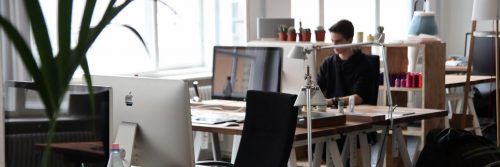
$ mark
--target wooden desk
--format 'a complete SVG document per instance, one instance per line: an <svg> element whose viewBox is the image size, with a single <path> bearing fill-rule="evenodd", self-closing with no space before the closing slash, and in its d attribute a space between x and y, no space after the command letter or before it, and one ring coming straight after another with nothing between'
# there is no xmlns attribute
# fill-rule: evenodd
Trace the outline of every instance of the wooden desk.
<svg viewBox="0 0 500 167"><path fill-rule="evenodd" d="M445 86L446 88L457 87L461 87L465 86L466 78L466 76L464 75L445 75ZM470 83L471 85L489 82L495 82L496 77L494 76L485 76L471 75L470 78Z"/></svg>
<svg viewBox="0 0 500 167"><path fill-rule="evenodd" d="M463 113L463 103L467 102L468 104L468 114L472 115L472 129L476 135L482 136L482 130L481 132L479 121L477 117L473 103L473 99L474 95L472 91L469 92L468 99L464 102L464 96L462 91L459 91L452 89L465 86L466 79L466 75L445 75L445 82L446 92L445 97L450 114L454 113L457 114ZM472 85L491 82L495 82L496 76L485 76L471 75L470 78L470 85ZM452 123L447 122L448 128Z"/></svg>
<svg viewBox="0 0 500 167"><path fill-rule="evenodd" d="M393 124L399 124L412 122L427 119L439 117L443 117L447 115L447 110L433 109L413 108L401 107L397 107L393 114ZM373 122L373 124L382 125L386 125L390 123L390 121L387 116L388 111L388 107L386 106L359 105L355 107L355 112L375 114L381 114L386 115L386 120L379 122ZM405 116L401 114L409 114ZM410 114L407 113L414 113Z"/></svg>
<svg viewBox="0 0 500 167"><path fill-rule="evenodd" d="M95 162L105 163L106 159L106 156L103 150L102 151L103 146L101 141L95 141L91 142L76 142L58 143L54 143L50 146L53 153L57 153L63 155L65 160L66 161L79 167L83 163L97 163ZM35 144L35 148L44 149L46 146L46 144Z"/></svg>
<svg viewBox="0 0 500 167"><path fill-rule="evenodd" d="M383 155L387 150L386 159L386 166L402 166L409 167L414 166L414 162L411 161L407 148L406 142L402 130L405 124L411 122L434 118L445 117L448 113L447 111L438 109L407 108L403 107L397 107L393 114L393 125L392 134L395 138L389 137L387 139L387 144L383 145ZM372 122L375 129L383 130L384 134L387 129L385 127L391 124L391 122L388 117L388 106L380 106L360 105L355 107L355 113L377 114L381 114L386 115L386 120L376 122ZM391 158L393 154L398 154L403 164L399 164L399 159L395 159ZM424 125L424 129L421 129L422 133L428 131ZM382 166L383 161L379 161L380 163L376 166ZM394 142L397 144L390 144Z"/></svg>
<svg viewBox="0 0 500 167"><path fill-rule="evenodd" d="M335 163L344 161L338 159L345 159L348 153L337 154L339 149L336 146L335 140L325 140L328 139L335 139L334 135L345 134L348 136L347 141L351 138L354 142L356 136L363 133L363 131L373 131L372 125L387 126L390 122L390 120L385 120L377 122L353 122L348 120L346 125L331 127L317 128L312 131L313 138L320 147L324 147L323 146L321 141L327 141L327 147L331 150L336 150L329 157L333 157ZM443 117L447 115L446 110L411 108L405 108L401 107L396 110L393 121L395 126L395 132L401 139L397 141L400 146L405 145L404 149L399 149L399 151L402 155L404 160L409 160L409 157L404 139L402 136L401 127L400 125L415 121L439 117ZM235 157L244 124L240 124L239 126L232 126L228 127L217 125L193 124L192 127L193 131L197 131L235 135L236 135L233 145L233 157ZM386 114L389 108L385 106L376 106L360 105L355 108L357 112L375 113ZM305 142L307 134L306 129L302 128L297 128L295 134L295 142L294 146L305 145ZM371 164L369 156L362 156L364 166L368 166ZM406 115L399 114L405 112L414 114ZM295 158L294 151L292 151L291 159ZM327 109L327 111L335 112L332 109ZM365 140L360 142L366 144L366 137ZM335 166L342 166L343 164L336 164ZM362 150L362 152L366 152L370 150ZM363 155L370 155L367 153ZM351 156L354 154L348 154Z"/></svg>
<svg viewBox="0 0 500 167"><path fill-rule="evenodd" d="M368 122L345 122L347 124L333 127L329 127L317 128L312 129L312 137L322 137L337 134L341 134L360 130L369 129L372 127L372 124ZM197 124L192 124L192 130L195 131L224 134L231 135L241 135L242 133L244 124L242 123L237 126L223 126L219 125ZM303 128L297 127L295 133L295 141L301 140L305 140L307 137L307 129Z"/></svg>
<svg viewBox="0 0 500 167"><path fill-rule="evenodd" d="M326 145L330 150L332 155L328 156L333 158L331 159L336 159L338 161L328 162L340 167L344 166L340 159L345 159L346 155L345 154L341 155L335 140L340 138L340 134L342 134L371 129L372 127L371 123L367 122L348 122L344 125L330 127L316 128L312 129L312 134L313 142L319 145L318 149L316 149L314 155L320 158L315 158L314 161L315 166L319 166L321 159L321 152L323 151L322 147L324 147L324 142L333 141ZM242 133L244 124L242 123L237 126L230 126L228 127L219 125L197 124L192 124L192 130L200 132L207 132L215 134L220 134L234 135L232 153L231 160L233 164L234 162L241 138ZM295 132L294 145L290 155L289 166L293 167L297 165L296 164L295 147L307 145L307 129L297 127ZM197 144L201 137L198 132L195 136L195 154L198 154L201 145ZM363 157L367 163L371 157ZM361 143L367 146L367 140L366 143ZM214 147L218 147L217 143Z"/></svg>
<svg viewBox="0 0 500 167"><path fill-rule="evenodd" d="M467 70L467 66L445 66L445 71L448 72L466 72Z"/></svg>

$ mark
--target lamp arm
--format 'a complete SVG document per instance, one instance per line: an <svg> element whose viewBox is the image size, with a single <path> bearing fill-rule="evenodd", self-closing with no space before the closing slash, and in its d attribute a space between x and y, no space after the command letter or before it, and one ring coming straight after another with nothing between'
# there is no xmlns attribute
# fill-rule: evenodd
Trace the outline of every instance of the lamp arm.
<svg viewBox="0 0 500 167"><path fill-rule="evenodd" d="M321 49L338 48L348 48L358 46L384 46L384 44L376 42L365 42L363 43L347 44L332 45L326 46L317 46L313 48L317 50Z"/></svg>

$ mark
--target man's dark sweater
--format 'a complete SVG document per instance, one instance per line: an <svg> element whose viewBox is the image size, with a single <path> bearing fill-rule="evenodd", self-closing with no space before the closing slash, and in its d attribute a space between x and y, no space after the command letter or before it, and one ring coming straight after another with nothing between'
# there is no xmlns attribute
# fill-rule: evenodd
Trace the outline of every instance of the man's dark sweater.
<svg viewBox="0 0 500 167"><path fill-rule="evenodd" d="M337 54L327 57L320 66L320 70L318 74L317 82L322 91L325 92L326 98L340 97L347 96L354 94L358 94L363 99L363 103L365 103L368 96L369 76L369 70L370 64L369 64L365 54L364 54L359 50L353 50L353 55L347 60L341 60Z"/></svg>

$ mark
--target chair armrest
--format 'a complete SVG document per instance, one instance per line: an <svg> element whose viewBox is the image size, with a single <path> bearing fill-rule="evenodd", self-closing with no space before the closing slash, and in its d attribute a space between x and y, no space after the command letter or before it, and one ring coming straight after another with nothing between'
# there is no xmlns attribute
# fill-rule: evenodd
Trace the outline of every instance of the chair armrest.
<svg viewBox="0 0 500 167"><path fill-rule="evenodd" d="M228 162L222 161L199 161L195 163L197 164L195 165L211 166L220 166L233 167L234 165Z"/></svg>

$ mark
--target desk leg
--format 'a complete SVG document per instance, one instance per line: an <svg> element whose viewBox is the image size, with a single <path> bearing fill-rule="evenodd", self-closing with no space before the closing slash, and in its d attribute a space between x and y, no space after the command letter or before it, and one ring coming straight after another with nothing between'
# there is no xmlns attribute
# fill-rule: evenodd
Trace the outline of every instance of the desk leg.
<svg viewBox="0 0 500 167"><path fill-rule="evenodd" d="M335 167L344 167L344 164L341 156L339 150L336 140L336 138L331 138L333 139L328 140L327 145L328 150L327 151L327 155L329 155L327 159L327 166L331 166L332 160Z"/></svg>
<svg viewBox="0 0 500 167"><path fill-rule="evenodd" d="M235 162L236 157L239 147L239 146L241 139L241 135L234 135L233 138L233 142L231 156L231 163L234 164Z"/></svg>
<svg viewBox="0 0 500 167"><path fill-rule="evenodd" d="M195 160L198 161L200 160L199 157L200 154L203 141L203 133L205 132L194 132L194 150Z"/></svg>
<svg viewBox="0 0 500 167"><path fill-rule="evenodd" d="M404 166L407 167L411 167L413 166L408 152L407 147L404 136L403 137L402 131L400 127L395 127L393 130L393 134L395 137L398 146L399 152L399 153L401 156L403 163Z"/></svg>
<svg viewBox="0 0 500 167"><path fill-rule="evenodd" d="M315 167L319 167L321 164L322 156L324 145L325 142L317 142L315 145L315 150L313 156L313 166Z"/></svg>
<svg viewBox="0 0 500 167"><path fill-rule="evenodd" d="M452 100L447 98L446 101L447 99L448 110L450 111L448 115L448 118L451 118L451 114L453 113ZM445 97L447 97L447 95L451 94L451 92L450 88L446 88L445 91Z"/></svg>
<svg viewBox="0 0 500 167"><path fill-rule="evenodd" d="M472 92L470 94L469 92L469 97L467 101L468 101L468 106L470 113L473 117L473 127L476 135L483 136L480 125L478 119L477 113L476 113L473 101L474 95Z"/></svg>
<svg viewBox="0 0 500 167"><path fill-rule="evenodd" d="M386 137L384 141L384 139L383 135L389 132L384 128L382 131L381 143L380 150L381 148L380 155L377 156L381 159L377 158L377 162L376 167L383 167L385 163L384 163L386 159L386 155L387 145L389 140ZM391 136L386 136L389 137Z"/></svg>
<svg viewBox="0 0 500 167"><path fill-rule="evenodd" d="M297 167L297 163L296 156L295 146L293 146L291 150L288 163L288 167Z"/></svg>
<svg viewBox="0 0 500 167"><path fill-rule="evenodd" d="M349 141L349 156L350 158L349 163L351 167L356 167L357 165L357 146L356 148L357 142L357 136L354 134L350 134L348 135Z"/></svg>
<svg viewBox="0 0 500 167"><path fill-rule="evenodd" d="M371 167L371 152L370 147L369 147L366 133L362 132L357 136L359 136L360 148L362 155L361 159L362 157L363 166L366 167Z"/></svg>
<svg viewBox="0 0 500 167"><path fill-rule="evenodd" d="M343 148L341 153L342 163L343 164L347 164L347 160L350 153L350 149L349 145L350 139L349 137L346 137L344 143Z"/></svg>
<svg viewBox="0 0 500 167"><path fill-rule="evenodd" d="M220 142L218 133L211 133L212 152L213 158L216 161L220 161L221 159Z"/></svg>

